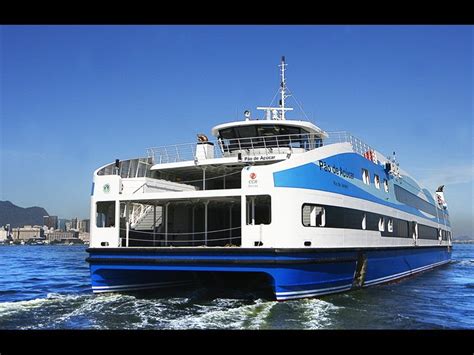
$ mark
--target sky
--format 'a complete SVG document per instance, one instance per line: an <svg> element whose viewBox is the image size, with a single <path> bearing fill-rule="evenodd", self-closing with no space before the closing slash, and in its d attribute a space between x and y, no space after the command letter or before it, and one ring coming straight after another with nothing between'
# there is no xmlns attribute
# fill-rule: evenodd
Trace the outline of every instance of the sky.
<svg viewBox="0 0 474 355"><path fill-rule="evenodd" d="M286 56L288 86L312 122L327 131L347 130L383 153L391 154L394 150L401 167L432 191L443 183L455 235L473 235L474 168L473 159L473 26L393 26L245 25L231 26L203 25L43 26L0 26L0 200L9 200L22 207L40 206L61 218L88 218L93 170L114 160L146 156L146 148L170 144L195 142L197 132L210 135L211 127L221 123L243 119L243 112L248 109L254 117L262 114L255 107L269 105L279 86L279 62L282 55ZM287 118L301 119L305 117L291 98L287 102L296 109Z"/></svg>

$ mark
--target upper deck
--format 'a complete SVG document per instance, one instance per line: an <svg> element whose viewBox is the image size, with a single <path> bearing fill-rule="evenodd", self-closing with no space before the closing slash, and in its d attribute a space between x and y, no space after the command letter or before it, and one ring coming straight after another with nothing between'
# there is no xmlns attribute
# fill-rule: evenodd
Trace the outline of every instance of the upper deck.
<svg viewBox="0 0 474 355"><path fill-rule="evenodd" d="M228 139L219 138L209 142L188 143L148 148L146 149L148 158L154 165L159 164L165 164L191 161L196 162L212 159L215 163L219 163L218 159L233 158L240 158L241 161L267 162L281 159L264 159L282 155L286 158L294 154L303 153L327 145L339 143L350 143L354 152L366 157L369 151L376 152L372 147L353 135L346 131L337 131L335 132L326 132L324 137L310 133L290 134L282 135L262 136ZM262 157L263 159L255 160L244 159L247 157Z"/></svg>

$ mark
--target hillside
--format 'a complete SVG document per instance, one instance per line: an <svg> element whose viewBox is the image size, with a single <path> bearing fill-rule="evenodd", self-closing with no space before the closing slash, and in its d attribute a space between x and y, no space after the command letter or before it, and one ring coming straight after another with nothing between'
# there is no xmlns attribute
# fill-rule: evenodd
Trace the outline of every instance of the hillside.
<svg viewBox="0 0 474 355"><path fill-rule="evenodd" d="M33 207L23 208L15 205L9 201L0 201L0 226L3 226L9 223L13 229L15 227L20 227L26 225L43 225L43 216L49 215L45 209L41 207Z"/></svg>

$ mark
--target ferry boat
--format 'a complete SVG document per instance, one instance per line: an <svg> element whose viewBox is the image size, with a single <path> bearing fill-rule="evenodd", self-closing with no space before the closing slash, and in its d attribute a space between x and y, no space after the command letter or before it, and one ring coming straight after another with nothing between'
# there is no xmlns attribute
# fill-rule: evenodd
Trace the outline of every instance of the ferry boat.
<svg viewBox="0 0 474 355"><path fill-rule="evenodd" d="M246 110L242 120L220 124L212 128L213 139L198 133L196 142L147 149L147 154L142 157L114 161L94 171L90 209L91 228L87 262L90 266L92 289L94 293L130 291L154 288L174 288L206 281L217 287L237 277L248 284L266 287L278 301L310 297L362 288L388 282L450 263L452 242L449 215L442 186L432 193L423 187L400 166L394 155L387 156L348 132L326 132L308 120L287 119L287 112L294 110L285 104L291 94L286 83L286 63L283 56L280 66L279 104L256 108L263 111L262 118L255 118Z"/></svg>

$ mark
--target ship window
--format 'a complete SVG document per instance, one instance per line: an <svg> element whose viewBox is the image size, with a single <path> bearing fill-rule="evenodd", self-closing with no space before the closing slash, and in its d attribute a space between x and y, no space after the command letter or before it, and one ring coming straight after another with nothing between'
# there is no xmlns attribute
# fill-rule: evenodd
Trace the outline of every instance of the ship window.
<svg viewBox="0 0 474 355"><path fill-rule="evenodd" d="M394 233L396 237L407 238L411 237L409 234L409 225L408 221L397 219L395 219L394 228Z"/></svg>
<svg viewBox="0 0 474 355"><path fill-rule="evenodd" d="M344 222L343 226L342 227L346 229L362 229L361 220L362 218L363 220L363 211L354 209L346 208L339 208L339 210L343 212L344 216L343 222Z"/></svg>
<svg viewBox="0 0 474 355"><path fill-rule="evenodd" d="M384 231L385 229L385 217L379 217L378 228L379 231Z"/></svg>
<svg viewBox="0 0 474 355"><path fill-rule="evenodd" d="M436 217L436 207L432 204L416 195L401 187L395 184L395 194L397 201L398 201L412 207L430 214Z"/></svg>
<svg viewBox="0 0 474 355"><path fill-rule="evenodd" d="M389 188L387 179L384 179L383 183L385 192L389 192Z"/></svg>
<svg viewBox="0 0 474 355"><path fill-rule="evenodd" d="M253 126L245 126L235 127L235 130L237 134L237 138L243 138L256 137L257 135L256 127L252 125Z"/></svg>
<svg viewBox="0 0 474 355"><path fill-rule="evenodd" d="M362 177L364 184L370 185L370 180L369 173L367 169L362 169Z"/></svg>
<svg viewBox="0 0 474 355"><path fill-rule="evenodd" d="M96 209L96 226L101 228L106 227L115 227L115 201L104 201L102 202L97 202Z"/></svg>
<svg viewBox="0 0 474 355"><path fill-rule="evenodd" d="M319 227L325 226L325 208L321 207L322 206L308 204L304 204L302 210L302 222L304 226Z"/></svg>
<svg viewBox="0 0 474 355"><path fill-rule="evenodd" d="M231 139L235 138L235 134L233 128L228 128L219 131L219 134L222 139Z"/></svg>
<svg viewBox="0 0 474 355"><path fill-rule="evenodd" d="M418 227L419 229L419 238L422 239L430 239L434 240L438 239L438 233L436 228L420 224Z"/></svg>
<svg viewBox="0 0 474 355"><path fill-rule="evenodd" d="M376 214L368 212L367 214L366 212L367 217L366 218L366 228L367 230L378 231L378 226L379 216Z"/></svg>
<svg viewBox="0 0 474 355"><path fill-rule="evenodd" d="M249 225L271 224L271 197L268 195L259 195L257 196L247 196L246 200L247 212L246 217L247 215L246 224Z"/></svg>
<svg viewBox="0 0 474 355"><path fill-rule="evenodd" d="M374 183L376 188L379 189L380 189L380 180L378 175L374 174Z"/></svg>
<svg viewBox="0 0 474 355"><path fill-rule="evenodd" d="M387 227L387 231L391 233L393 232L393 220L394 219L390 218L389 217Z"/></svg>

